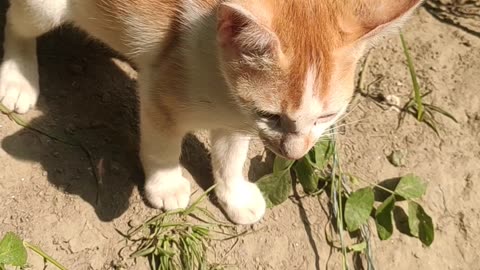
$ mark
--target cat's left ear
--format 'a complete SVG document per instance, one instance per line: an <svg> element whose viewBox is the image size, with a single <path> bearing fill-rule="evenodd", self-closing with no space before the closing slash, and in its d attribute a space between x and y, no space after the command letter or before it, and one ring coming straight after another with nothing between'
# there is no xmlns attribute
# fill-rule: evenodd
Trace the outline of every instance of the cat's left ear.
<svg viewBox="0 0 480 270"><path fill-rule="evenodd" d="M366 40L384 34L401 26L409 16L424 0L349 0L351 12L353 12L353 16L343 21L343 26L346 33L352 34L352 38L358 40Z"/></svg>
<svg viewBox="0 0 480 270"><path fill-rule="evenodd" d="M220 4L217 15L217 40L220 47L226 52L232 56L236 57L240 57L245 55L250 56L273 56L279 48L280 44L277 36L269 29L268 20L265 15L260 11L250 10L240 5L227 2Z"/></svg>

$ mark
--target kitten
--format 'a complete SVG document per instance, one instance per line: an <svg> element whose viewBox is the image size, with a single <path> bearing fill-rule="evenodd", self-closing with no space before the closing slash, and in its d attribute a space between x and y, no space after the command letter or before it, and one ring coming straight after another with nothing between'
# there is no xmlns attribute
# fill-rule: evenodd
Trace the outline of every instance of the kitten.
<svg viewBox="0 0 480 270"><path fill-rule="evenodd" d="M190 183L182 174L179 162L182 139L187 132L199 129L210 129L212 134L212 153L213 171L217 185L216 193L230 220L240 224L256 223L265 213L265 202L258 188L246 180L242 172L252 134L259 136L266 146L278 155L291 159L298 159L307 153L324 131L344 113L352 95L356 63L372 41L403 22L421 0L262 0L130 0L10 0L5 31L4 58L0 68L0 100L9 109L23 114L35 105L39 92L36 38L54 28L66 23L71 23L128 57L139 67L140 126L141 134L141 157L146 175L145 194L153 206L168 210L187 207L190 195Z"/></svg>

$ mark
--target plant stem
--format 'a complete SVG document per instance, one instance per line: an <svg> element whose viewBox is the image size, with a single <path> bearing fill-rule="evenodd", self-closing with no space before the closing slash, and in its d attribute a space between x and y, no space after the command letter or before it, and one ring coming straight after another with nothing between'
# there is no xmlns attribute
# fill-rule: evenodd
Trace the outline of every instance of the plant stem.
<svg viewBox="0 0 480 270"><path fill-rule="evenodd" d="M37 254L42 257L47 261L56 267L61 270L67 270L67 269L54 259L41 250L40 248L36 246L24 241L24 246L28 248Z"/></svg>
<svg viewBox="0 0 480 270"><path fill-rule="evenodd" d="M344 231L343 222L343 206L342 199L343 191L341 177L341 169L338 156L337 149L336 138L335 134L332 134L333 155L332 178L332 196L333 200L334 214L337 220L337 228L339 235L341 247L343 257L342 270L348 270L349 268L347 260L347 248L344 241L343 235ZM336 172L337 168L339 171L339 176L338 178Z"/></svg>
<svg viewBox="0 0 480 270"><path fill-rule="evenodd" d="M369 185L383 190L384 191L385 191L393 195L399 195L397 194L393 191L382 186L375 183L373 183L371 182L358 177L357 178L357 179Z"/></svg>

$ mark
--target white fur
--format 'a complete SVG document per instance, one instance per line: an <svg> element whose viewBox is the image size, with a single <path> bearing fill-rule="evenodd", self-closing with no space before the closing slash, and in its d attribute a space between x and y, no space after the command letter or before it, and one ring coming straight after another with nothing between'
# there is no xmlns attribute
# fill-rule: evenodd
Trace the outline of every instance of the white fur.
<svg viewBox="0 0 480 270"><path fill-rule="evenodd" d="M241 134L237 134L223 130L214 130L212 133L212 162L214 175L217 183L216 192L219 201L232 221L239 224L250 224L259 221L265 213L266 205L261 192L255 184L248 182L243 175L243 168L247 155L249 142L249 138Z"/></svg>
<svg viewBox="0 0 480 270"><path fill-rule="evenodd" d="M13 35L10 30L6 29L6 39L4 43L4 51L5 49L4 59L0 66L0 101L8 110L20 113L25 113L35 105L39 94L38 77L38 71L36 55L36 45L35 40L24 40Z"/></svg>
<svg viewBox="0 0 480 270"><path fill-rule="evenodd" d="M140 92L140 98L142 105L142 109L140 113L140 133L141 137L140 154L146 178L145 189L145 195L154 207L172 210L187 207L190 196L190 182L182 176L182 170L179 162L182 140L184 133L172 134L163 134L156 126L155 121L152 120L152 116L148 114L148 108L151 104L145 90ZM139 76L140 84L140 88L149 87L148 80L143 77L144 73Z"/></svg>
<svg viewBox="0 0 480 270"><path fill-rule="evenodd" d="M4 59L0 66L0 100L7 109L21 113L25 113L35 105L37 101L39 93L39 87L38 68L36 52L36 37L44 33L63 22L66 16L66 8L67 0L52 1L44 0L38 0L34 1L12 1L7 14L7 23L5 29L4 46Z"/></svg>

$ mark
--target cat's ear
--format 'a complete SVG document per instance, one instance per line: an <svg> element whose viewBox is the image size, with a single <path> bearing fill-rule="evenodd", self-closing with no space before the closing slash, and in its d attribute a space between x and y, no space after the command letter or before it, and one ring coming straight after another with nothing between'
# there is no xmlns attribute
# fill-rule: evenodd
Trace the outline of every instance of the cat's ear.
<svg viewBox="0 0 480 270"><path fill-rule="evenodd" d="M221 3L218 9L217 18L218 22L217 27L217 40L220 47L231 56L238 57L243 55L248 56L273 56L279 47L279 41L277 36L269 29L268 20L263 16L257 16L245 8L237 4L229 3Z"/></svg>
<svg viewBox="0 0 480 270"><path fill-rule="evenodd" d="M424 0L350 0L352 4L350 7L353 16L344 21L343 24L347 33L353 34L354 39L367 39L384 34L401 26L416 7L418 7Z"/></svg>

